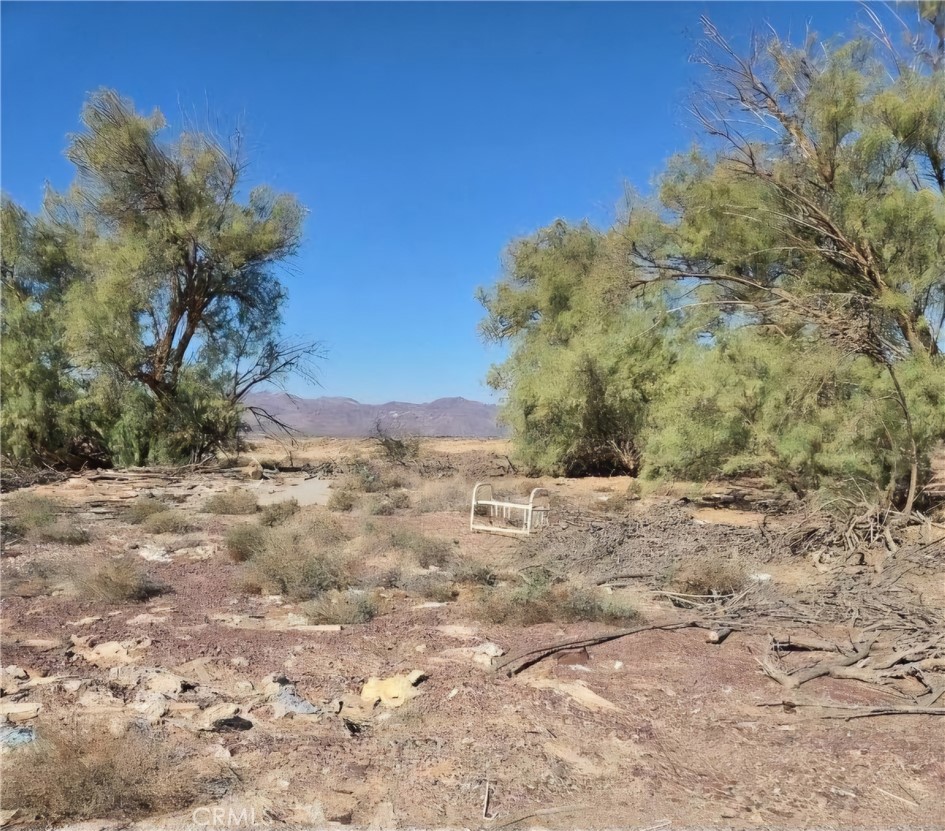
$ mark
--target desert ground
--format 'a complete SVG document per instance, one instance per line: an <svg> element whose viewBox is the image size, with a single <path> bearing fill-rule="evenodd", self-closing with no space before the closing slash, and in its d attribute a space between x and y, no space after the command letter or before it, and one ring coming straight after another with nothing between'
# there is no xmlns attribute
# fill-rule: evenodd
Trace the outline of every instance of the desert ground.
<svg viewBox="0 0 945 831"><path fill-rule="evenodd" d="M11 489L3 494L2 621L2 823L11 827L160 828L291 826L382 828L942 828L945 785L945 529L939 516L888 533L842 527L755 483L642 487L632 479L528 479L514 468L504 441L429 439L398 462L373 441L319 439L290 444L259 440L238 458L193 468L87 472ZM548 525L527 538L469 531L469 495L477 481L493 483L498 496L520 499L539 486L551 492Z"/></svg>

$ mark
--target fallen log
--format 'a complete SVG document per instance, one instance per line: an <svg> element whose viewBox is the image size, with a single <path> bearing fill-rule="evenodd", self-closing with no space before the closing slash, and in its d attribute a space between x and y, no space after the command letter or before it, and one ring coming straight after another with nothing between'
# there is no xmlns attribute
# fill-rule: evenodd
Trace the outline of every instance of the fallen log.
<svg viewBox="0 0 945 831"><path fill-rule="evenodd" d="M790 633L786 634L770 634L773 648L780 651L804 651L841 652L840 647L834 643L820 638L799 634Z"/></svg>

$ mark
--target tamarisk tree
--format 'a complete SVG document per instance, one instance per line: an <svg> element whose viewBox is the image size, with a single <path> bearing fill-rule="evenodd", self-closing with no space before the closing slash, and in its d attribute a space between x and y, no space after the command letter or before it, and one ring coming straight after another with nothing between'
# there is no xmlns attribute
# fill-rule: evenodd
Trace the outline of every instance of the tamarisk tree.
<svg viewBox="0 0 945 831"><path fill-rule="evenodd" d="M48 193L40 223L54 235L71 277L61 299L62 344L87 394L81 403L110 454L125 462L199 456L235 435L241 421L241 402L254 386L296 372L311 374L310 360L318 354L317 344L280 338L281 309L287 293L277 271L298 250L305 211L295 198L261 186L244 192L245 164L239 134L224 142L208 134L191 130L170 141L163 136L167 124L159 111L144 116L113 90L92 93L82 112L82 130L70 137L66 153L78 176L67 193Z"/></svg>

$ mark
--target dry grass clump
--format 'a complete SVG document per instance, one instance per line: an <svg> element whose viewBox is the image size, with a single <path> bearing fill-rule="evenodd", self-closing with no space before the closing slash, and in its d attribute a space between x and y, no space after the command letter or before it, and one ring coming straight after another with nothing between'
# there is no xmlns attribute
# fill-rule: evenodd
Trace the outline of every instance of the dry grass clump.
<svg viewBox="0 0 945 831"><path fill-rule="evenodd" d="M259 519L260 524L267 527L274 527L282 524L291 518L299 511L300 507L296 499L290 497L290 499L275 503L263 506Z"/></svg>
<svg viewBox="0 0 945 831"><path fill-rule="evenodd" d="M169 510L169 506L163 501L154 497L144 496L136 499L128 505L123 515L124 520L131 524L140 524L151 515L163 512Z"/></svg>
<svg viewBox="0 0 945 831"><path fill-rule="evenodd" d="M245 562L263 550L266 544L267 532L265 528L252 523L242 523L228 528L225 534L224 542L229 556L234 562Z"/></svg>
<svg viewBox="0 0 945 831"><path fill-rule="evenodd" d="M303 606L303 612L313 624L332 624L349 625L366 623L373 619L378 611L377 605L369 595L362 591L347 590L349 591L330 591Z"/></svg>
<svg viewBox="0 0 945 831"><path fill-rule="evenodd" d="M152 514L144 519L141 524L145 531L156 534L172 533L181 534L194 530L194 526L183 512L176 510L167 510Z"/></svg>
<svg viewBox="0 0 945 831"><path fill-rule="evenodd" d="M3 561L2 572L0 579L0 598L7 597L31 598L49 594L52 590L53 585L61 576L53 564L42 561L31 561L22 565L8 561Z"/></svg>
<svg viewBox="0 0 945 831"><path fill-rule="evenodd" d="M304 600L311 599L326 591L345 588L349 582L349 573L343 558L332 548L312 538L310 531L296 528L271 531L262 550L254 555L249 562L243 583L244 590L255 593L282 594L294 600Z"/></svg>
<svg viewBox="0 0 945 831"><path fill-rule="evenodd" d="M403 580L401 584L405 590L423 597L431 601L444 603L452 601L458 596L458 592L453 583L446 575L439 573L427 573Z"/></svg>
<svg viewBox="0 0 945 831"><path fill-rule="evenodd" d="M62 509L58 503L49 498L26 492L18 492L10 497L3 506L9 530L21 536L26 536L31 532L51 525L56 521L58 514Z"/></svg>
<svg viewBox="0 0 945 831"><path fill-rule="evenodd" d="M88 600L107 603L143 602L163 593L167 589L144 572L129 558L123 557L108 562L92 570L77 569L73 575L73 579L80 594Z"/></svg>
<svg viewBox="0 0 945 831"><path fill-rule="evenodd" d="M464 561L460 561L453 564L450 570L454 581L461 584L487 586L495 586L498 580L497 575L488 567L479 563Z"/></svg>
<svg viewBox="0 0 945 831"><path fill-rule="evenodd" d="M380 516L387 516L392 515L398 510L402 510L410 507L410 497L406 490L396 490L383 495L378 499L371 500L368 504L367 513L371 515Z"/></svg>
<svg viewBox="0 0 945 831"><path fill-rule="evenodd" d="M749 576L746 567L735 558L727 558L717 553L703 556L688 558L680 562L667 577L665 584L669 590L680 594L709 599L734 595L743 590L748 584Z"/></svg>
<svg viewBox="0 0 945 831"><path fill-rule="evenodd" d="M639 613L633 608L616 600L602 592L566 584L552 584L547 577L531 577L515 587L500 587L484 591L480 597L477 609L482 618L493 623L502 623L526 626L544 623L589 621L607 623L625 623L639 618Z"/></svg>
<svg viewBox="0 0 945 831"><path fill-rule="evenodd" d="M257 496L243 489L234 488L224 493L215 494L208 498L204 504L203 512L221 515L237 515L254 514L257 509Z"/></svg>
<svg viewBox="0 0 945 831"><path fill-rule="evenodd" d="M456 479L446 479L429 482L425 482L421 485L416 499L417 511L421 513L444 512L468 512L471 498L472 486Z"/></svg>
<svg viewBox="0 0 945 831"><path fill-rule="evenodd" d="M350 489L344 487L338 490L333 489L327 503L329 510L340 512L349 512L353 510L358 501L356 494Z"/></svg>
<svg viewBox="0 0 945 831"><path fill-rule="evenodd" d="M88 530L82 528L65 518L60 518L51 524L36 529L29 535L34 539L43 542L50 542L68 545L82 545L89 542L90 536Z"/></svg>
<svg viewBox="0 0 945 831"><path fill-rule="evenodd" d="M5 810L16 809L48 824L91 819L118 819L131 820L184 808L208 794L210 783L201 779L186 758L168 742L138 730L131 730L119 736L113 735L106 724L92 724L77 728L41 726L38 741L4 754L2 803Z"/></svg>
<svg viewBox="0 0 945 831"><path fill-rule="evenodd" d="M390 534L390 545L395 549L408 552L414 555L418 563L422 568L443 567L449 560L451 553L451 545L447 542L429 537L421 533L407 529L398 529Z"/></svg>

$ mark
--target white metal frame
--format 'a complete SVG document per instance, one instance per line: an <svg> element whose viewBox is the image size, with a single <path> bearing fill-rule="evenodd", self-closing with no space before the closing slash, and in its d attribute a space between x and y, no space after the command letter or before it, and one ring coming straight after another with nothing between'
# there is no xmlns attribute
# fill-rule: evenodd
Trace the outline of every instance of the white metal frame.
<svg viewBox="0 0 945 831"><path fill-rule="evenodd" d="M528 502L517 502L495 499L492 485L488 483L477 483L473 489L470 514L470 530L475 531L485 531L495 533L515 535L527 535L547 525L550 508L550 495L546 488L536 488L531 491ZM522 528L496 526L482 521L477 522L477 508L485 508L487 517L493 519L510 520L514 512L522 512Z"/></svg>

